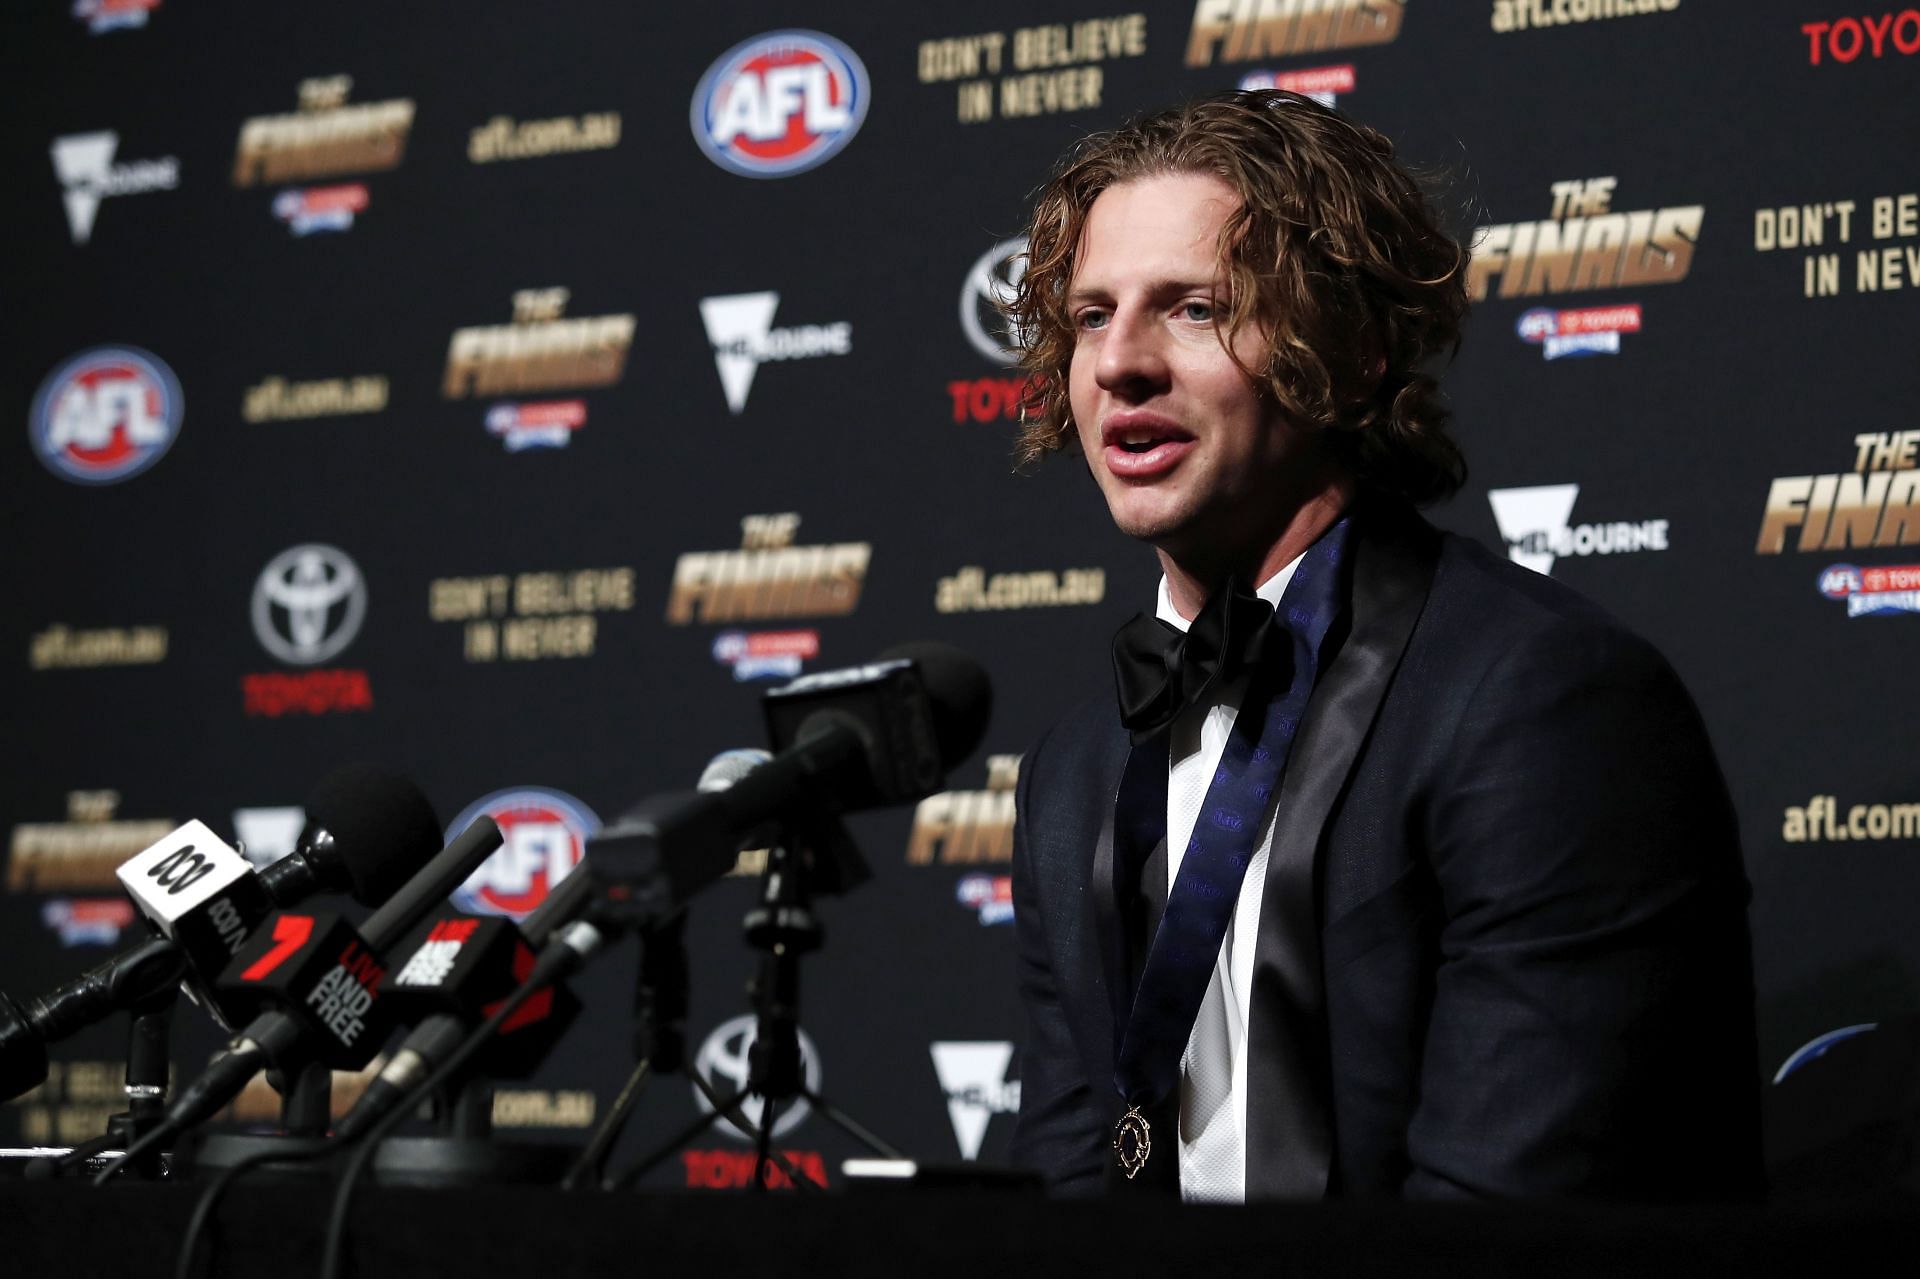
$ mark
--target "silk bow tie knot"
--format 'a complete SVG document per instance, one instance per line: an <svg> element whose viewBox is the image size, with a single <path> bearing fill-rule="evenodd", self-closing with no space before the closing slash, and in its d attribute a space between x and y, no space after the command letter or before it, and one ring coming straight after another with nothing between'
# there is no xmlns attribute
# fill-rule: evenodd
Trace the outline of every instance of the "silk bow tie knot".
<svg viewBox="0 0 1920 1279"><path fill-rule="evenodd" d="M1211 691L1265 662L1291 662L1291 648L1284 625L1276 621L1272 606L1234 581L1214 591L1185 633L1158 618L1139 613L1115 634L1113 654L1117 695L1123 725L1128 728L1134 745L1142 745L1167 729L1183 710L1202 701ZM1279 686L1285 687L1287 671L1278 670Z"/></svg>

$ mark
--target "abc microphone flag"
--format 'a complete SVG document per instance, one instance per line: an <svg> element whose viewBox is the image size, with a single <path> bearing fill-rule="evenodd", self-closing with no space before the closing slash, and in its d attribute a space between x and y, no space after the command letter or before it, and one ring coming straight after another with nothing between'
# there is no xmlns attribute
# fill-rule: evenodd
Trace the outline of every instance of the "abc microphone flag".
<svg viewBox="0 0 1920 1279"><path fill-rule="evenodd" d="M247 938L249 926L271 910L271 902L250 862L199 820L191 820L120 866L116 872L123 887L143 915L176 947L194 972L218 973Z"/></svg>

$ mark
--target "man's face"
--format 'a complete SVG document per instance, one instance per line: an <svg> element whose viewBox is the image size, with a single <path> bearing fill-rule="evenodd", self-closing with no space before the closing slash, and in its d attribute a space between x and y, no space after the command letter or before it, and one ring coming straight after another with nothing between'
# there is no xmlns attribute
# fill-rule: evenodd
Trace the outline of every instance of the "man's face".
<svg viewBox="0 0 1920 1279"><path fill-rule="evenodd" d="M1258 368L1267 335L1250 324L1240 328L1229 353L1215 319L1226 316L1232 302L1215 263L1219 232L1239 202L1227 184L1210 175L1185 173L1142 178L1109 188L1095 199L1084 225L1068 299L1077 337L1069 375L1070 402L1080 442L1118 528L1179 560L1195 555L1211 560L1263 551L1296 503L1307 441L1234 361Z"/></svg>

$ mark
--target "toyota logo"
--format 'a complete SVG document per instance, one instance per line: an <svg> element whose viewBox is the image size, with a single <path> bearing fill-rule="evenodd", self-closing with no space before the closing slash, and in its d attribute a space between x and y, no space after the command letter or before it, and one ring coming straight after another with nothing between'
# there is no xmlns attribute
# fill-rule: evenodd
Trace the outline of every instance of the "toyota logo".
<svg viewBox="0 0 1920 1279"><path fill-rule="evenodd" d="M968 272L960 300L960 322L970 342L983 356L1001 366L1018 365L1023 336L1000 308L1011 303L1026 271L1028 242L1023 236L1001 241L979 258Z"/></svg>
<svg viewBox="0 0 1920 1279"><path fill-rule="evenodd" d="M695 1057L693 1067L722 1100L745 1093L749 1076L750 1051L757 1037L757 1019L744 1014L722 1023L706 1038ZM816 1047L806 1032L797 1030L805 1086L817 1095L821 1086L821 1071ZM783 1136L806 1119L810 1107L803 1099L795 1098L780 1111L773 1127L773 1136ZM762 1121L767 1100L757 1095L742 1096L739 1109L756 1128ZM746 1140L752 1139L724 1116L718 1126L730 1135ZM704 1094L695 1088L695 1101L703 1113L713 1113Z"/></svg>
<svg viewBox="0 0 1920 1279"><path fill-rule="evenodd" d="M291 665L313 665L329 659L347 647L357 635L366 613L367 593L364 579L355 563L343 551L325 544L307 544L288 549L274 558L261 573L252 596L252 622L260 642L272 655Z"/></svg>

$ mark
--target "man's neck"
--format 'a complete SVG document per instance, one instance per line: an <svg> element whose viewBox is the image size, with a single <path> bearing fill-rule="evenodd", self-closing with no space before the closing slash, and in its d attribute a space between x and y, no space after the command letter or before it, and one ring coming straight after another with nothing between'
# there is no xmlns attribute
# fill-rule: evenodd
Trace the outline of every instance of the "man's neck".
<svg viewBox="0 0 1920 1279"><path fill-rule="evenodd" d="M1329 485L1297 507L1278 536L1240 556L1197 557L1155 548L1167 579L1170 601L1183 619L1193 620L1211 593L1229 577L1238 574L1250 589L1256 589L1301 555L1339 518L1354 498L1354 485L1343 480Z"/></svg>

